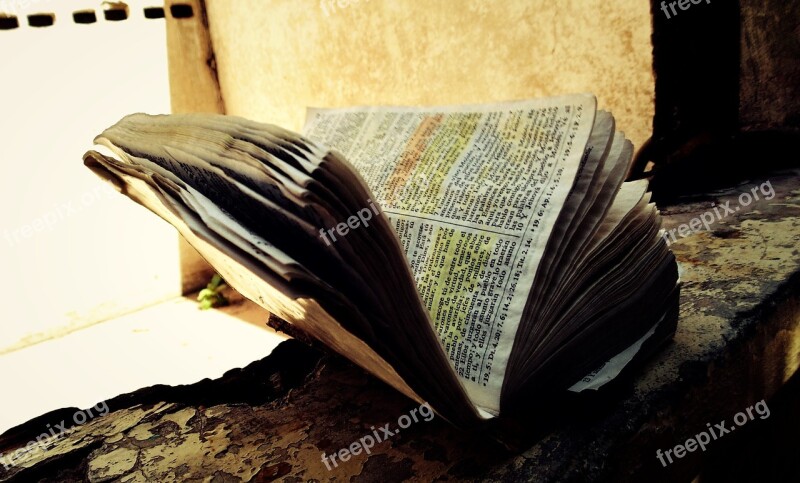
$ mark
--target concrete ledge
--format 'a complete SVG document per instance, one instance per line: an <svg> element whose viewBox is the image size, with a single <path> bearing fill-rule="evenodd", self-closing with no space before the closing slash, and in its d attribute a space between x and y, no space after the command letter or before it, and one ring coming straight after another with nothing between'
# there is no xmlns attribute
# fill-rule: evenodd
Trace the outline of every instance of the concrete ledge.
<svg viewBox="0 0 800 483"><path fill-rule="evenodd" d="M672 244L681 268L683 284L680 321L675 340L657 355L599 393L536 408L543 424L531 429L524 450L511 451L481 435L463 433L436 419L414 423L386 440L328 470L321 455L337 453L387 424L396 430L399 418L412 412L417 405L339 358L325 356L295 341L287 341L264 360L215 380L178 388L151 388L107 402L113 412L67 430L65 435L6 470L0 465L0 481L59 480L73 479L139 481L223 478L227 481L314 480L384 481L452 479L476 479L501 481L691 481L715 452L730 445L739 435L726 435L708 445L710 450L690 453L663 467L655 452L670 449L723 420L731 427L734 416L764 399L767 406L800 366L800 175L794 171L663 209L668 231L729 205L733 211ZM75 408L44 415L0 436L0 452L8 454L45 431L46 425L71 417ZM775 196L741 205L739 194L768 182ZM758 430L778 417L776 409L768 421L757 416L739 429L739 434ZM778 404L797 421L797 406Z"/></svg>

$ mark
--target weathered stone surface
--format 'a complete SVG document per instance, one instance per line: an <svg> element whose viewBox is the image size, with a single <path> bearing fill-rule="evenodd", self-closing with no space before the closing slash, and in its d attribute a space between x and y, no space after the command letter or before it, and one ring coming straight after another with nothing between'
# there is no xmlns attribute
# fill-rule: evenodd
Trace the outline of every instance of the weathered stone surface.
<svg viewBox="0 0 800 483"><path fill-rule="evenodd" d="M775 130L800 132L800 41L800 3L777 0L756 1L752 0L739 1L741 12L741 42L739 124L744 130Z"/></svg>
<svg viewBox="0 0 800 483"><path fill-rule="evenodd" d="M683 284L681 318L675 340L654 358L600 392L533 408L540 420L521 450L510 450L483 435L457 430L438 418L414 423L390 438L328 470L321 456L336 453L387 424L394 432L402 415L409 415L417 405L339 358L326 356L296 341L286 341L269 358L215 380L180 388L155 387L109 401L112 413L69 430L65 436L8 471L0 469L0 481L175 481L403 481L463 480L524 481L680 481L694 478L705 453L693 452L664 469L655 457L656 449L669 449L716 422L727 420L759 400L771 398L800 366L800 206L799 173L770 178L776 196L737 209L739 193L760 185L755 182L664 209L666 229L675 228L729 202L733 212L700 231L671 244L680 262ZM64 419L62 414L37 419L0 436L0 451L7 454L41 433L46 422ZM749 423L756 429L761 419Z"/></svg>

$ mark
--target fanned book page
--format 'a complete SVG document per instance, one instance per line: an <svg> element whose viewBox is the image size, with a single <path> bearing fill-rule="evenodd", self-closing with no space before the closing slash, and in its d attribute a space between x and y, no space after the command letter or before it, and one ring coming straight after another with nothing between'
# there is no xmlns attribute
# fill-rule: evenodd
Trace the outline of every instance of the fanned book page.
<svg viewBox="0 0 800 483"><path fill-rule="evenodd" d="M595 101L590 95L573 97L444 108L360 108L336 110L311 110L304 134L340 150L363 177L394 224L414 273L416 283L450 362L474 403L496 415L500 408L500 393L513 343L543 250L575 179L594 123Z"/></svg>
<svg viewBox="0 0 800 483"><path fill-rule="evenodd" d="M656 345L674 334L679 286L675 261L659 234L661 221L643 182L623 183L632 157L632 146L616 128L611 114L597 110L593 95L574 96L473 106L312 109L303 135L239 118L212 115L128 116L95 139L109 154L90 151L84 158L90 168L176 227L237 290L419 402L427 401L440 415L465 427L483 418L514 415L526 402L551 390L594 390L618 375L644 346Z"/></svg>

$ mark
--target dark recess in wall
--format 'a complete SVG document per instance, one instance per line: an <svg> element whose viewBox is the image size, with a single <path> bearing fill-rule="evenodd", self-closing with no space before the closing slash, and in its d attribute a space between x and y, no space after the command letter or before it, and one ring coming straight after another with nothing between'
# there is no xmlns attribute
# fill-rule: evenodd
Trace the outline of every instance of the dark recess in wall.
<svg viewBox="0 0 800 483"><path fill-rule="evenodd" d="M800 2L771 0L756 2L752 0L701 3L668 18L662 9L660 0L651 0L655 86L655 112L652 137L638 152L632 178L652 177L651 186L657 201L673 201L678 197L730 186L771 170L799 166L796 156L791 156L800 140ZM654 163L653 171L648 171L648 163Z"/></svg>

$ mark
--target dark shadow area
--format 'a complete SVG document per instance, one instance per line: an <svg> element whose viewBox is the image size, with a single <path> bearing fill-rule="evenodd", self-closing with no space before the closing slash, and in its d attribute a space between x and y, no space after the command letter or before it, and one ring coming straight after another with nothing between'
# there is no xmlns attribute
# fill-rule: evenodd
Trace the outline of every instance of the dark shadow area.
<svg viewBox="0 0 800 483"><path fill-rule="evenodd" d="M97 22L97 18L96 13L92 10L73 11L73 21L77 24L91 24Z"/></svg>
<svg viewBox="0 0 800 483"><path fill-rule="evenodd" d="M192 6L188 4L171 4L170 7L170 12L172 17L176 19L180 19L191 18L194 14Z"/></svg>
<svg viewBox="0 0 800 483"><path fill-rule="evenodd" d="M110 21L125 21L128 17L128 9L126 5L122 7L116 7L108 8L104 10L104 16L105 20Z"/></svg>
<svg viewBox="0 0 800 483"><path fill-rule="evenodd" d="M165 17L164 9L161 7L145 7L144 10L144 15L146 19L160 19Z"/></svg>
<svg viewBox="0 0 800 483"><path fill-rule="evenodd" d="M759 482L800 482L800 372L793 376L768 403L770 413L768 418L755 420L737 429L736 433L727 435L708 450L698 483Z"/></svg>
<svg viewBox="0 0 800 483"><path fill-rule="evenodd" d="M17 16L0 16L0 30L10 30L15 29L19 27L19 22Z"/></svg>
<svg viewBox="0 0 800 483"><path fill-rule="evenodd" d="M54 25L55 19L55 15L50 13L43 13L37 14L28 15L28 22L29 26L39 28L44 27L48 27Z"/></svg>
<svg viewBox="0 0 800 483"><path fill-rule="evenodd" d="M651 0L651 11L653 22L653 66L655 78L655 110L652 138L643 145L637 154L631 178L651 178L651 188L659 205L699 193L727 187L776 169L798 166L797 156L789 156L800 141L800 117L796 114L800 108L800 45L795 38L800 25L800 3L769 0L762 2L748 0L702 3L696 7L670 14L668 5L676 3Z"/></svg>

